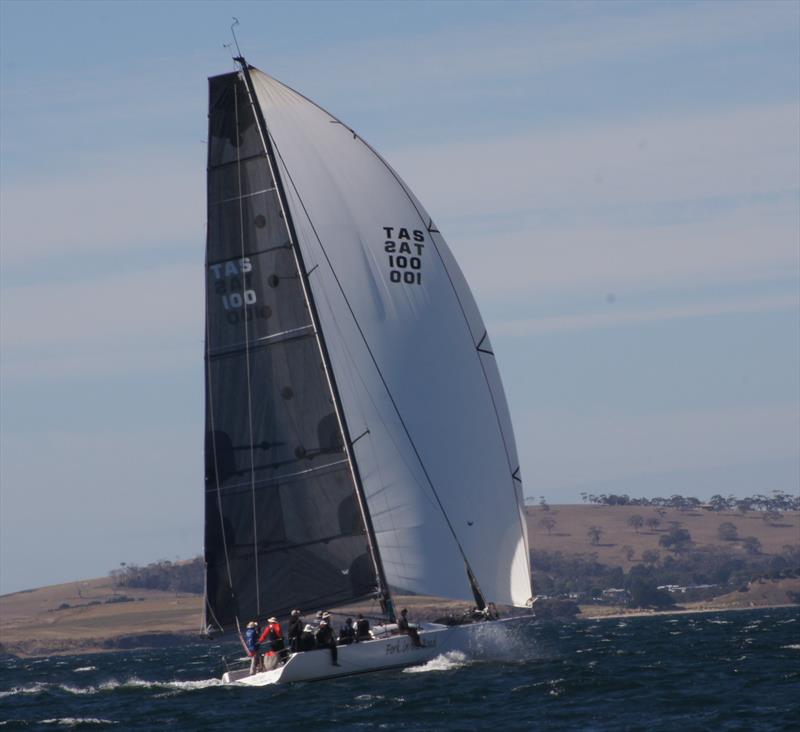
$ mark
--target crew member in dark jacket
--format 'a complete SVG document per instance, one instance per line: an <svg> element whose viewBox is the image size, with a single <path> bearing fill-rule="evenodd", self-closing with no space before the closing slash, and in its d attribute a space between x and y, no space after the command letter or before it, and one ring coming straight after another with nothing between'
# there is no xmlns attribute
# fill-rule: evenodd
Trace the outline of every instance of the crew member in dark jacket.
<svg viewBox="0 0 800 732"><path fill-rule="evenodd" d="M316 646L316 641L314 629L312 625L308 624L304 627L301 637L300 635L300 650L304 652L315 650Z"/></svg>
<svg viewBox="0 0 800 732"><path fill-rule="evenodd" d="M300 640L303 630L303 626L300 611L296 609L292 610L288 628L288 640L291 652L298 652L300 650Z"/></svg>
<svg viewBox="0 0 800 732"><path fill-rule="evenodd" d="M341 627L339 633L338 643L342 645L350 644L355 641L355 631L352 618L347 618L345 622Z"/></svg>
<svg viewBox="0 0 800 732"><path fill-rule="evenodd" d="M404 608L401 612L400 618L397 619L398 632L409 635L415 647L420 647L421 643L417 629L410 627L407 617L408 610Z"/></svg>
<svg viewBox="0 0 800 732"><path fill-rule="evenodd" d="M360 612L357 617L356 628L356 634L355 638L356 642L361 641L371 640L370 625L369 621Z"/></svg>
<svg viewBox="0 0 800 732"><path fill-rule="evenodd" d="M316 642L318 648L330 647L332 663L334 666L338 666L338 655L334 633L327 618L320 621L320 626L316 634Z"/></svg>

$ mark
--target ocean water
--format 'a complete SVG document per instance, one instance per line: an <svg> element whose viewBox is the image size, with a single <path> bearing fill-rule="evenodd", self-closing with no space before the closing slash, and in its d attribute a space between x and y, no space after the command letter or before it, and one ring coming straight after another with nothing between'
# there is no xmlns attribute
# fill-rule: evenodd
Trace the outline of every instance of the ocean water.
<svg viewBox="0 0 800 732"><path fill-rule="evenodd" d="M222 686L217 679L223 670L221 654L237 655L235 647L209 643L193 644L179 650L154 650L28 660L3 658L0 682L0 729L235 730L530 730L800 730L800 607L724 613L583 621L566 624L535 624L512 636L489 635L481 658L468 658L456 652L437 657L423 666L324 682L255 688Z"/></svg>

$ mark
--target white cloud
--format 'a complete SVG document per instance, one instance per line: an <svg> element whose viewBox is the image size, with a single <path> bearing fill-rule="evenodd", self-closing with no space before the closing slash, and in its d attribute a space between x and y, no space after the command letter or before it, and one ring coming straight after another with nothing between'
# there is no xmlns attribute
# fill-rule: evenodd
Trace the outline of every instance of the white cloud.
<svg viewBox="0 0 800 732"><path fill-rule="evenodd" d="M166 242L184 241L195 238L201 252L205 228L203 150L198 140L196 156L185 156L162 150L147 150L125 155L117 152L112 158L78 160L68 176L51 177L46 170L39 171L40 178L21 182L5 179L0 200L0 236L4 266L27 265L50 258L65 258L124 251L156 250Z"/></svg>
<svg viewBox="0 0 800 732"><path fill-rule="evenodd" d="M796 132L800 123L800 109L795 103L769 105L665 119L630 121L591 129L551 132L537 131L511 136L393 150L386 156L395 163L437 220L467 216L480 211L484 216L546 210L572 211L578 220L599 207L630 207L727 197L759 196L794 191L800 186L800 141Z"/></svg>
<svg viewBox="0 0 800 732"><path fill-rule="evenodd" d="M370 105L379 100L382 105L397 106L429 96L475 100L490 99L510 86L518 88L521 97L527 94L519 79L553 74L560 68L576 68L628 58L634 64L679 47L684 55L698 50L709 53L728 44L729 49L749 40L762 40L797 24L797 9L789 3L731 3L653 4L638 7L638 12L593 11L579 4L571 10L566 5L557 16L537 12L536 4L522 5L517 22L507 17L494 22L460 23L456 17L444 28L431 31L421 25L418 31L356 42L349 38L345 49L336 44L318 48L318 56L285 58L286 82L312 89L318 85L324 97L349 101L351 96L360 104ZM371 86L395 91L391 98L382 100L379 92L363 94ZM320 82L319 57L323 57L327 72L324 84Z"/></svg>
<svg viewBox="0 0 800 732"><path fill-rule="evenodd" d="M793 310L800 313L800 297L791 295L733 299L707 303L695 303L658 308L629 310L607 305L603 312L551 316L521 320L502 321L492 325L490 330L494 334L522 337L555 332L576 331L628 325L676 319L708 317L737 314L768 312L779 310Z"/></svg>
<svg viewBox="0 0 800 732"><path fill-rule="evenodd" d="M783 406L735 407L716 410L687 411L642 415L627 415L622 413L594 414L538 410L534 413L515 415L527 493L543 490L556 491L595 482L618 479L633 475L683 469L712 468L716 466L797 457L800 440L800 405L791 404Z"/></svg>
<svg viewBox="0 0 800 732"><path fill-rule="evenodd" d="M5 377L28 378L51 376L64 377L77 374L86 375L105 370L156 370L186 360L191 352L198 359L202 353L203 331L203 265L199 259L195 265L176 265L61 284L41 284L6 289L2 296L0 339Z"/></svg>

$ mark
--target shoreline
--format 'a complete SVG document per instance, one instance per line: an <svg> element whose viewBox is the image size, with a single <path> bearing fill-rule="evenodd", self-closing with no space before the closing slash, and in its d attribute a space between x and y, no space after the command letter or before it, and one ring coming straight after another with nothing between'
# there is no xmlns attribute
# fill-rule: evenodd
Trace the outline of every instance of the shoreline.
<svg viewBox="0 0 800 732"><path fill-rule="evenodd" d="M733 607L727 606L715 607L711 606L695 607L689 608L680 606L673 609L660 610L632 609L628 612L623 609L611 613L589 614L582 611L580 615L576 616L576 620L594 621L598 620L684 615L720 613L776 609L795 608L800 612L800 605L789 603L773 604Z"/></svg>
<svg viewBox="0 0 800 732"><path fill-rule="evenodd" d="M187 631L133 633L108 637L51 639L47 644L48 649L40 648L38 642L0 643L0 654L22 659L74 656L140 650L151 648L164 648L202 642L203 638L199 633ZM613 612L597 614L588 614L583 611L572 619L555 619L555 622L568 622L572 620L587 622L633 618L646 618L683 615L689 615L796 608L800 614L800 604L772 604L743 607L680 607L668 610L622 609ZM229 641L234 642L236 637L231 636Z"/></svg>

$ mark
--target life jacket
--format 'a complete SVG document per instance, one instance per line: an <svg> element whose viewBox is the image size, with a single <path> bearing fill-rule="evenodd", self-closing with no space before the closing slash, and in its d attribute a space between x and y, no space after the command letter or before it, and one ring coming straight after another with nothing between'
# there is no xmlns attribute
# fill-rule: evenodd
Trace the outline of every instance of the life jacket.
<svg viewBox="0 0 800 732"><path fill-rule="evenodd" d="M280 624L276 622L277 623L271 623L266 627L259 640L262 642L266 641L270 644L270 649L266 655L273 655L277 645L279 650L283 645L283 636Z"/></svg>
<svg viewBox="0 0 800 732"><path fill-rule="evenodd" d="M245 635L245 641L248 652L251 656L256 654L259 649L259 641L257 636L258 632L258 628L247 628Z"/></svg>

